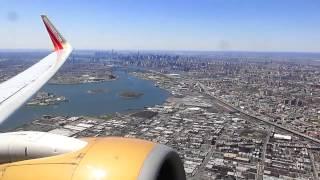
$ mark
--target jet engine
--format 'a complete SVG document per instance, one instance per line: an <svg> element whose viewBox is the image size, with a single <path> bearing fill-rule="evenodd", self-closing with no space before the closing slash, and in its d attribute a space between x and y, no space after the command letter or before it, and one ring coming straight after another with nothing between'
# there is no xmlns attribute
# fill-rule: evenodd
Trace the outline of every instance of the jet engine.
<svg viewBox="0 0 320 180"><path fill-rule="evenodd" d="M27 180L42 179L49 180L53 179L68 180L87 180L92 179L125 180L129 179L148 180L159 180L163 179L170 180L186 180L183 164L177 152L170 147L143 140L128 138L114 137L94 138L78 139L42 132L37 132L25 131L23 132L5 133L0 135L0 139L6 135L8 140L8 144L1 140L0 149L0 156L1 160L0 171L0 180Z"/></svg>

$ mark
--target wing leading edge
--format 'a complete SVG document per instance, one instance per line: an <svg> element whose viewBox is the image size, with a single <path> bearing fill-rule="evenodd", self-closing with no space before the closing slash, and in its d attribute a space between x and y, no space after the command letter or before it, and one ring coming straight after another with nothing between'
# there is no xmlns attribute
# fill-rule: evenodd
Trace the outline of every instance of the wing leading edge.
<svg viewBox="0 0 320 180"><path fill-rule="evenodd" d="M53 52L26 70L22 72L8 80L0 84L0 124L4 121L20 107L30 98L56 73L66 60L69 56L72 51L72 47L70 45L61 35L46 16L42 15L42 19L54 46L54 52Z"/></svg>

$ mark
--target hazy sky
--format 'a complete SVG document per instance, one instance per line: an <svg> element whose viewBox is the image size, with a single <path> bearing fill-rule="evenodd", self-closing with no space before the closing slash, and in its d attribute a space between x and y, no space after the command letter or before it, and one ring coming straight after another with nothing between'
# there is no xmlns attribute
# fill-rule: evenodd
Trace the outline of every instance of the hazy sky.
<svg viewBox="0 0 320 180"><path fill-rule="evenodd" d="M77 49L96 49L167 50L227 50L262 51L307 51L320 52L320 0L112 0L60 0L0 0L0 49L29 48L47 49L52 46L44 27L40 19L40 14L47 14L67 40Z"/></svg>

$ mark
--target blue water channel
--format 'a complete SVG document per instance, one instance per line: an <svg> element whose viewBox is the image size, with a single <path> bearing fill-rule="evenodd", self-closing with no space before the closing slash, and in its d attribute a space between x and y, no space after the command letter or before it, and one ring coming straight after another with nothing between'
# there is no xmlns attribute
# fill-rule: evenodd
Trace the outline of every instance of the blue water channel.
<svg viewBox="0 0 320 180"><path fill-rule="evenodd" d="M70 101L65 103L60 103L59 105L41 106L25 106L20 109L0 126L0 130L12 129L20 126L44 115L59 115L76 116L81 115L96 116L115 113L116 112L125 112L142 109L147 106L152 106L163 103L170 94L166 91L154 86L153 82L137 78L130 75L125 71L119 70L115 72L117 79L115 80L99 83L93 83L70 85L55 85L49 84L44 86L42 90L44 91L53 93L59 96L64 96ZM125 91L132 91L142 93L144 94L142 96L135 98L124 98L118 95ZM89 90L94 90L97 89L102 89L106 92L93 94L88 93Z"/></svg>

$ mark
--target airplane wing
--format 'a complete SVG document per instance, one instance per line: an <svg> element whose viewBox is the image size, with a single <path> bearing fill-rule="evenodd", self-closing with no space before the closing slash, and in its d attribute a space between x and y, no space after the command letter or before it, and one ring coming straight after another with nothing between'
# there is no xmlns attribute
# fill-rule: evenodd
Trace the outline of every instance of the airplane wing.
<svg viewBox="0 0 320 180"><path fill-rule="evenodd" d="M42 15L42 19L50 37L54 46L54 52L53 52L26 70L6 81L0 84L0 124L4 121L20 107L30 98L56 73L66 60L72 51L72 47L70 45L61 35L46 16Z"/></svg>
<svg viewBox="0 0 320 180"><path fill-rule="evenodd" d="M100 137L81 139L52 134L47 132L23 131L18 132L0 133L0 180L10 180L14 179L25 180L44 179L48 180L103 179L125 179L154 180L169 179L184 180L186 179L183 163L176 151L164 145L160 145L152 142L130 138ZM54 46L54 52L49 55L28 69L5 82L0 85L0 123L2 122L29 99L33 95L54 75L66 60L72 51L71 47L65 40L51 23L46 16L41 16L44 22Z"/></svg>

